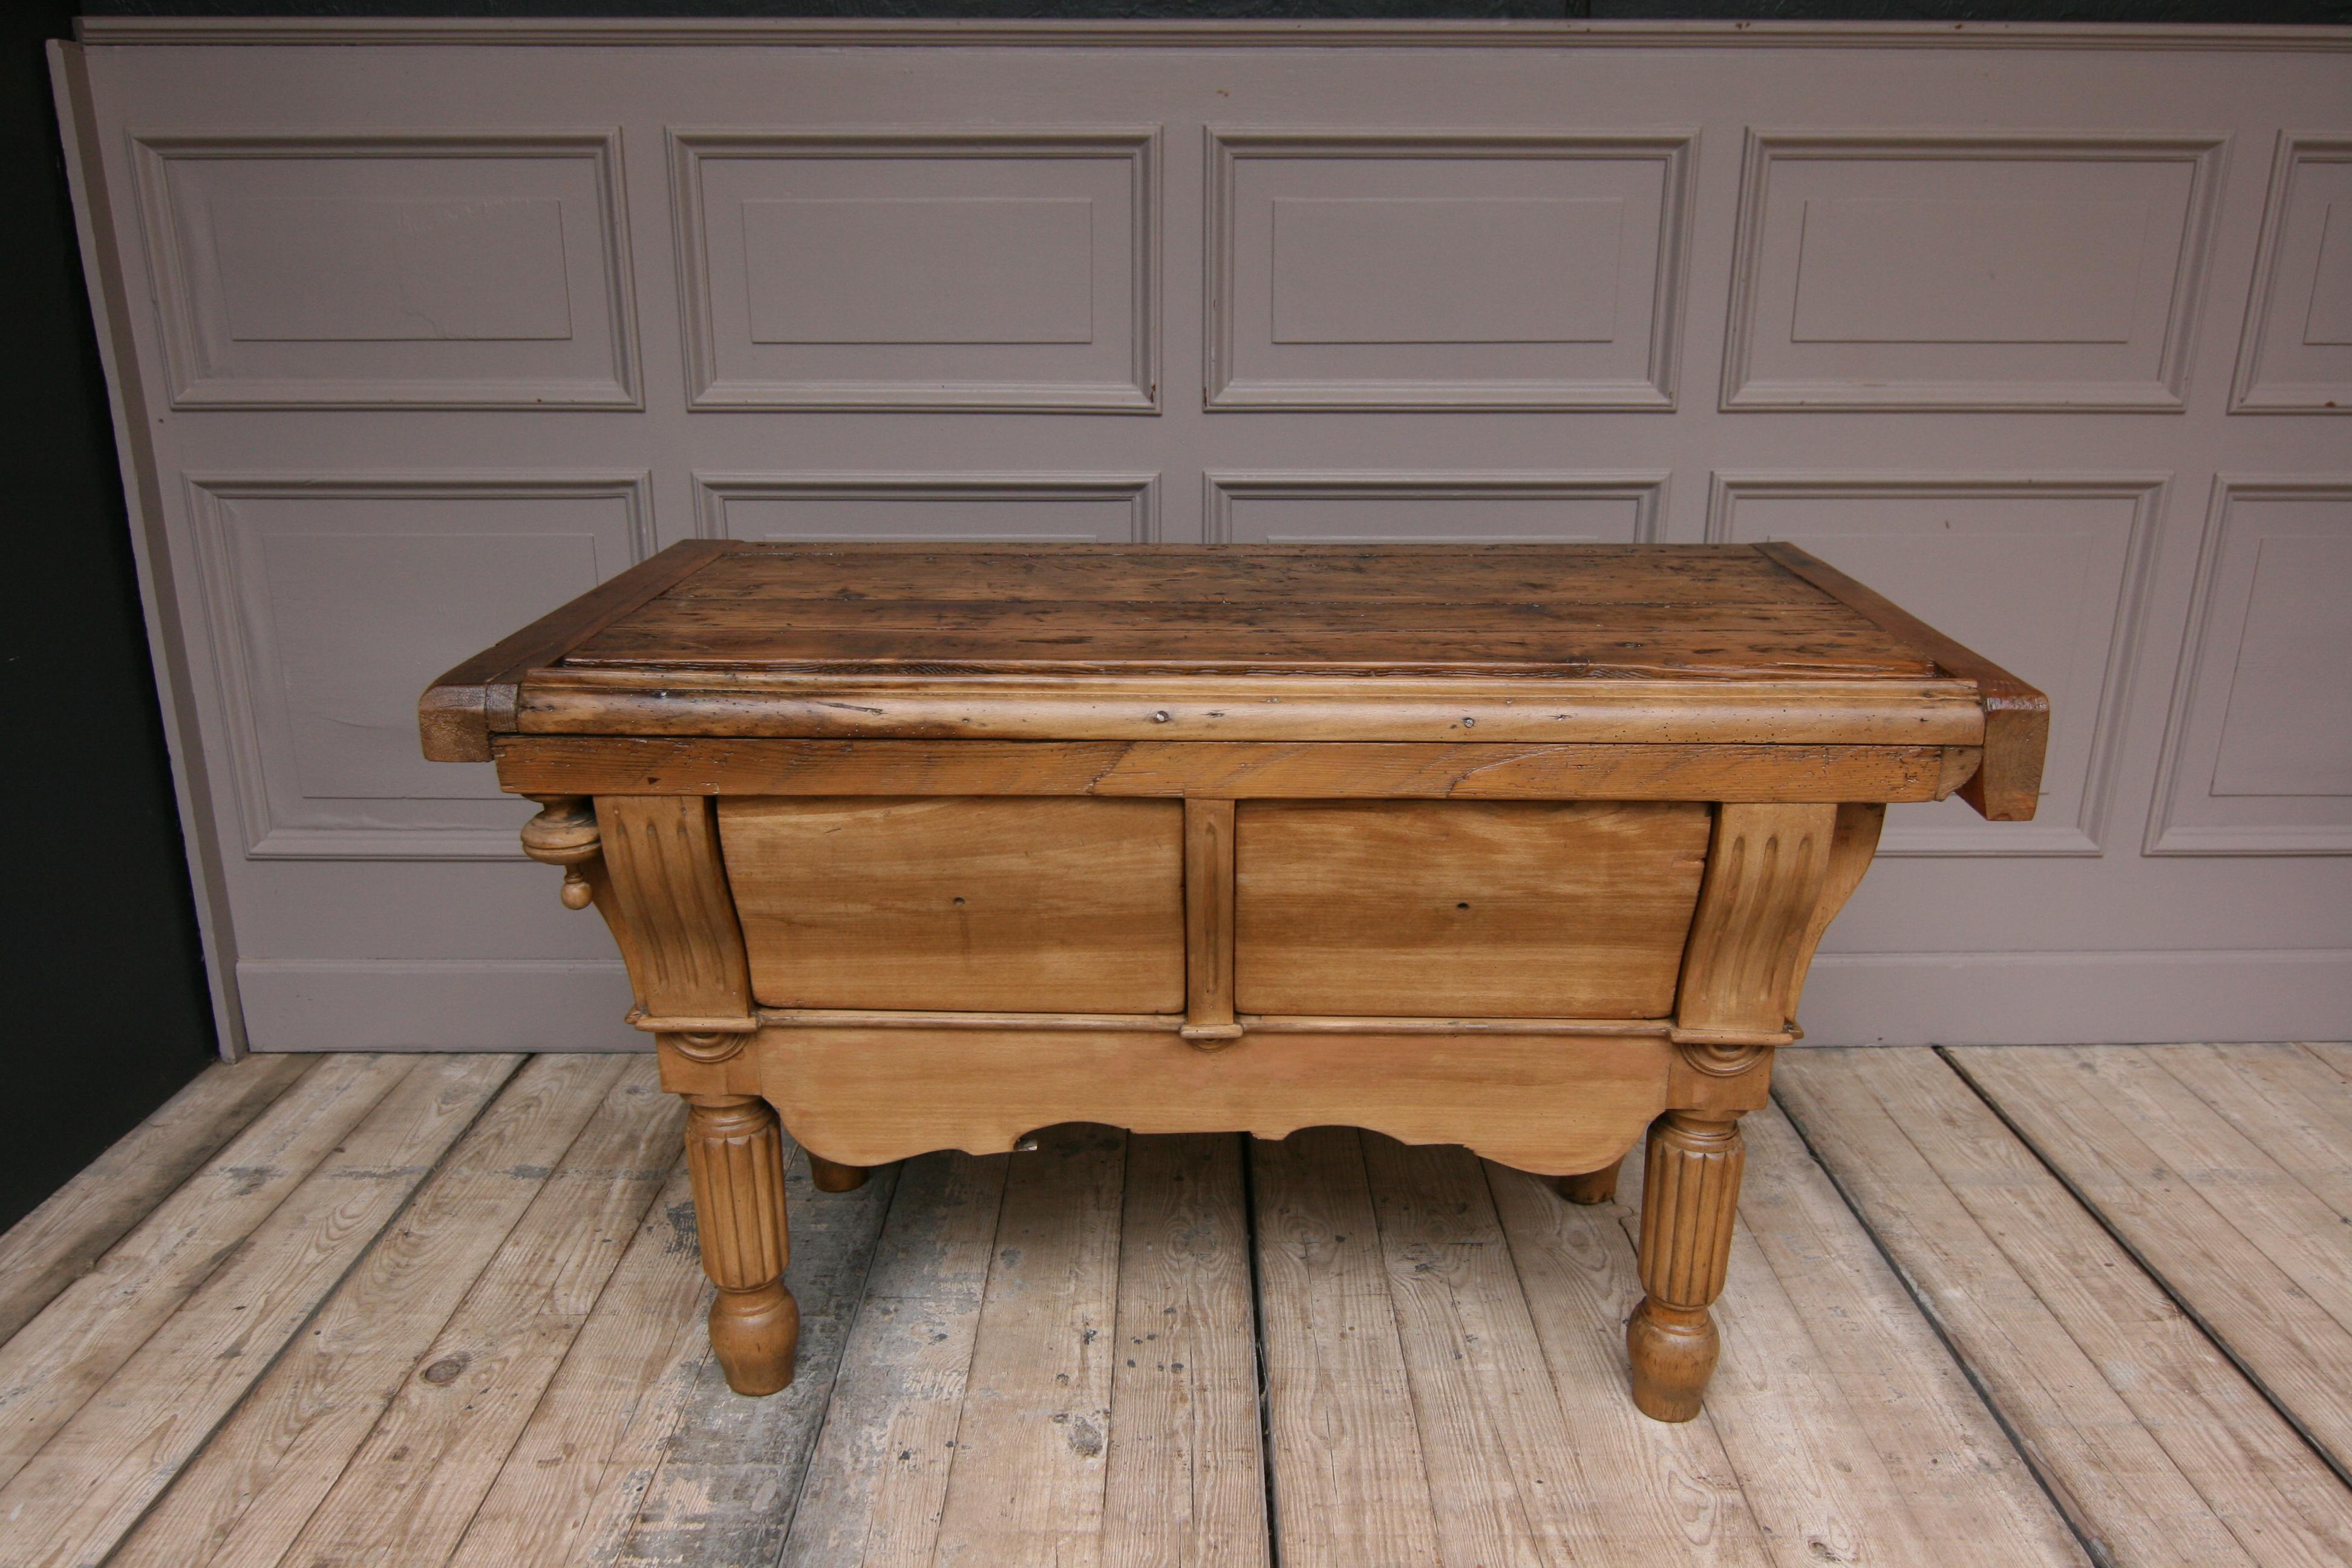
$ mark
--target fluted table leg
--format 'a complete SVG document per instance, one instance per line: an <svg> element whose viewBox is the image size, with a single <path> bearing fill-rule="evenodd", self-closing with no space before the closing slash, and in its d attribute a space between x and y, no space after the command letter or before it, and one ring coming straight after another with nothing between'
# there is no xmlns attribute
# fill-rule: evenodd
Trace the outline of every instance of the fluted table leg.
<svg viewBox="0 0 2352 1568"><path fill-rule="evenodd" d="M799 1329L798 1306L782 1280L788 1255L781 1130L773 1109L758 1098L727 1095L692 1095L686 1141L704 1269L719 1292L709 1314L709 1337L730 1389L744 1394L775 1394L792 1381Z"/></svg>
<svg viewBox="0 0 2352 1568"><path fill-rule="evenodd" d="M1633 1398L1642 1412L1660 1421L1686 1422L1697 1415L1719 1352L1719 1337L1708 1310L1724 1287L1744 1157L1744 1145L1736 1117L1670 1110L1653 1123L1649 1133L1641 1225L1639 1273L1646 1294L1627 1324Z"/></svg>

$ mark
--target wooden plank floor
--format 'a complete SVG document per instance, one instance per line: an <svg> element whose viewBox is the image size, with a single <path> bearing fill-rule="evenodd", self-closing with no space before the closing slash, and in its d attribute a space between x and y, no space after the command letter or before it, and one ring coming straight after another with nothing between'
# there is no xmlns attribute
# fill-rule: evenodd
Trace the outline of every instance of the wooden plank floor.
<svg viewBox="0 0 2352 1568"><path fill-rule="evenodd" d="M677 1110L644 1059L604 1056L264 1058L211 1071L0 1241L0 1565L228 1568L916 1565L1517 1568L1517 1564L2344 1565L2352 1553L2352 1052L2326 1045L1784 1052L1778 1108L1755 1116L1717 1379L1700 1420L1668 1427L1636 1415L1622 1387L1640 1172L1629 1168L1620 1203L1580 1209L1528 1174L1341 1129L1276 1143L1055 1128L1029 1154L917 1159L849 1194L819 1195L793 1162L793 1284L804 1314L799 1379L773 1399L731 1396L709 1354Z"/></svg>

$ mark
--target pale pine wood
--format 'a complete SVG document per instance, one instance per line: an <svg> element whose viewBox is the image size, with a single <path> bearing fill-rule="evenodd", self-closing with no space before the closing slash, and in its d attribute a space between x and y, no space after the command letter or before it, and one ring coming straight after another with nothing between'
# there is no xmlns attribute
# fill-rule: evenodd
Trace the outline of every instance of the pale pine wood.
<svg viewBox="0 0 2352 1568"><path fill-rule="evenodd" d="M2309 1290L2246 1234L2266 1228L2260 1219L2231 1213L2231 1193L2205 1193L2176 1168L2162 1128L2127 1098L2104 1091L2083 1056L2069 1047L1972 1047L1952 1051L1952 1057L2142 1260L2187 1305L2342 1469L2352 1464L2352 1335L2326 1308L2327 1284Z"/></svg>
<svg viewBox="0 0 2352 1568"><path fill-rule="evenodd" d="M2352 1221L2352 1087L2305 1049L2291 1045L2190 1045L2144 1047L2143 1055L2187 1087L2240 1133L2256 1144L2285 1173L2347 1221Z"/></svg>
<svg viewBox="0 0 2352 1568"><path fill-rule="evenodd" d="M1808 920L1787 983L1786 1013L1794 1019L1810 967L1829 928L1860 884L1872 861L1883 830L1886 805L1876 801L1842 805L1837 807L1822 884Z"/></svg>
<svg viewBox="0 0 2352 1568"><path fill-rule="evenodd" d="M1719 1354L1719 1333L1707 1310L1724 1289L1746 1152L1738 1117L1670 1110L1653 1123L1647 1138L1638 1262L1645 1294L1626 1324L1632 1394L1637 1408L1656 1420L1679 1423L1696 1417Z"/></svg>
<svg viewBox="0 0 2352 1568"><path fill-rule="evenodd" d="M1384 1131L1408 1142L1455 1142L1469 1129L1478 1152L1507 1163L1551 1174L1592 1168L1624 1152L1664 1105L1675 1047L1655 1037L1543 1038L1480 1034L1248 1034L1224 1049L1203 1053L1172 1033L786 1028L762 1031L756 1048L759 1089L809 1143L846 1163L874 1165L948 1146L980 1153L1005 1150L1040 1123L1086 1120L1149 1133L1233 1129L1278 1138L1306 1125L1339 1122Z"/></svg>
<svg viewBox="0 0 2352 1568"><path fill-rule="evenodd" d="M1675 1005L1676 1024L1686 1030L1784 1031L1794 1017L1799 984L1817 937L1811 928L1822 903L1836 837L1838 808L1830 805L1724 805L1717 809L1714 837L1706 852L1706 879L1692 922Z"/></svg>
<svg viewBox="0 0 2352 1568"><path fill-rule="evenodd" d="M768 1006L1181 1014L1184 1006L1183 808L1175 802L1097 799L805 799L731 798L720 804L728 869L750 947L754 994Z"/></svg>
<svg viewBox="0 0 2352 1568"><path fill-rule="evenodd" d="M1358 1131L1323 1127L1252 1148L1272 1476L1280 1559L1286 1568L1423 1568L1440 1560L1438 1527L1423 1452Z"/></svg>
<svg viewBox="0 0 2352 1568"><path fill-rule="evenodd" d="M240 1133L312 1068L318 1058L279 1054L212 1065L83 1170L0 1236L0 1343L13 1336L72 1281L89 1272L104 1254Z"/></svg>
<svg viewBox="0 0 2352 1568"><path fill-rule="evenodd" d="M2157 1565L2294 1564L2315 1568L2352 1559L2352 1496L2262 1397L1943 1062L1923 1048L1797 1053L1780 1068L1780 1091L1937 1324L1983 1384L2081 1537L2103 1543L2115 1562Z"/></svg>
<svg viewBox="0 0 2352 1568"><path fill-rule="evenodd" d="M309 1319L320 1298L345 1274L520 1063L512 1056L428 1058L415 1063L399 1082L251 1235L245 1248L210 1276L0 1492L0 1519L11 1522L13 1549L36 1563L95 1561L121 1539Z"/></svg>
<svg viewBox="0 0 2352 1568"><path fill-rule="evenodd" d="M451 1554L572 1342L673 1163L684 1109L656 1088L650 1061L630 1060L387 1406L285 1553L289 1561L403 1568L417 1561L442 1563Z"/></svg>
<svg viewBox="0 0 2352 1568"><path fill-rule="evenodd" d="M1699 1419L1710 1422L1780 1568L1816 1568L1822 1563L1941 1563L1943 1558L1913 1517L1875 1438L1886 1414L1857 1408L1836 1371L1837 1338L1821 1331L1820 1311L1845 1310L1843 1301L1822 1301L1803 1278L1783 1279L1744 1222L1735 1227L1729 1267L1742 1281L1715 1312L1724 1352ZM1644 1175L1641 1162L1627 1162L1620 1222L1631 1242L1636 1237Z"/></svg>
<svg viewBox="0 0 2352 1568"><path fill-rule="evenodd" d="M1185 1019L1181 1033L1191 1041L1210 1049L1239 1035L1234 1010L1234 803L1225 800L1186 800L1183 810L1184 836L1183 896L1185 926Z"/></svg>
<svg viewBox="0 0 2352 1568"><path fill-rule="evenodd" d="M687 1217L691 1206L690 1180L681 1162L638 1224L618 1267L447 1562L450 1568L569 1568L612 1562L639 1507L707 1348L698 1321L709 1291Z"/></svg>
<svg viewBox="0 0 2352 1568"><path fill-rule="evenodd" d="M404 1212L325 1300L310 1328L253 1387L120 1548L114 1560L129 1568L207 1568L211 1563L278 1560L341 1477L397 1389L425 1364L424 1353L544 1185L548 1175L628 1064L623 1058L575 1055L538 1057L522 1067Z"/></svg>
<svg viewBox="0 0 2352 1568"><path fill-rule="evenodd" d="M591 1560L634 1568L701 1568L705 1563L774 1563L795 1510L821 1428L832 1427L835 1378L895 1189L894 1173L884 1172L856 1192L815 1202L803 1159L787 1163L787 1199L798 1215L790 1281L803 1310L801 1346L793 1384L777 1395L745 1400L730 1390L715 1355L706 1354L684 1369L682 1400L670 1413L666 1432L648 1436L656 1459L634 1517L618 1521L625 1531L616 1549ZM690 1215L673 1214L673 1226L690 1236ZM951 1425L956 1411L951 1404L943 1413Z"/></svg>
<svg viewBox="0 0 2352 1568"><path fill-rule="evenodd" d="M1647 1556L1722 1568L1758 1568L1772 1561L1720 1439L1705 1412L1690 1423L1659 1423L1640 1415L1612 1395L1626 1373L1620 1326L1641 1296L1633 1247L1612 1211L1565 1205L1537 1177L1489 1163L1485 1171L1497 1217L1547 1367L1570 1424L1575 1458L1586 1485L1579 1504L1590 1510L1607 1561L1639 1563Z"/></svg>
<svg viewBox="0 0 2352 1568"><path fill-rule="evenodd" d="M1303 803L1247 801L1237 809L1235 1001L1245 1012L1281 1014L1661 1016L1669 1011L1709 836L1706 809L1690 804L1507 803Z"/></svg>
<svg viewBox="0 0 2352 1568"><path fill-rule="evenodd" d="M626 962L640 1007L657 1016L748 1016L750 988L742 936L721 859L713 803L696 796L608 796L595 802L604 873L610 879L607 917Z"/></svg>
<svg viewBox="0 0 2352 1568"><path fill-rule="evenodd" d="M1805 1310L1815 1339L1839 1342L1830 1360L1854 1411L1939 1563L1999 1568L2081 1563L2080 1547L1981 1400L1778 1107L1744 1119L1756 1148L1745 1203L1750 1228L1769 1265ZM1955 1477L1969 1478L1965 1491L1951 1483Z"/></svg>
<svg viewBox="0 0 2352 1568"><path fill-rule="evenodd" d="M1010 1166L940 1526L937 1560L943 1563L1052 1563L1073 1567L1099 1560L1110 1421L1126 1135L1098 1128L1067 1127L1046 1131L1035 1157L1015 1158Z"/></svg>
<svg viewBox="0 0 2352 1568"><path fill-rule="evenodd" d="M1550 1377L1477 1161L1458 1147L1407 1149L1385 1138L1360 1139L1387 1280L1444 1562L1562 1564L1597 1558L1604 1546L1590 1501L1616 1479L1589 1474L1578 1461L1573 1426Z"/></svg>
<svg viewBox="0 0 2352 1568"><path fill-rule="evenodd" d="M1455 742L1473 731L1486 742L1768 745L1772 744L1981 746L1984 719L1975 686L1965 681L1766 679L1689 680L1622 679L1573 684L1545 676L1515 680L1483 672L1451 678L1283 675L1279 702L1265 702L1265 680L1248 676L1004 676L982 681L940 677L915 682L845 675L614 670L551 670L538 677L515 726L521 734L625 733L654 736L1064 741Z"/></svg>
<svg viewBox="0 0 2352 1568"><path fill-rule="evenodd" d="M913 1160L903 1168L855 1326L843 1351L833 1408L806 1473L781 1561L793 1568L928 1568L933 1559L1001 1208L1010 1158L945 1154Z"/></svg>
<svg viewBox="0 0 2352 1568"><path fill-rule="evenodd" d="M96 1268L67 1288L0 1350L0 1483L16 1475L218 1269L221 1258L264 1229L280 1205L335 1154L339 1143L413 1072L413 1062L396 1058L354 1056L322 1063L100 1259Z"/></svg>
<svg viewBox="0 0 2352 1568"><path fill-rule="evenodd" d="M741 1095L688 1095L686 1147L705 1272L716 1289L709 1321L713 1350L735 1392L755 1395L772 1394L791 1382L799 1334L799 1307L781 1280L789 1258L784 1186L785 1140L773 1108L759 1098Z"/></svg>
<svg viewBox="0 0 2352 1568"><path fill-rule="evenodd" d="M1234 1136L1197 1135L1130 1138L1124 1183L1101 1558L1107 1568L1253 1568L1269 1562L1266 1508L1255 1384L1257 1365L1241 1140Z"/></svg>
<svg viewBox="0 0 2352 1568"><path fill-rule="evenodd" d="M502 786L523 795L571 789L594 794L845 796L994 795L1181 795L1192 798L1488 798L1917 801L1940 798L1977 766L1976 748L1936 745L1664 744L1323 742L1310 747L1252 742L864 741L856 744L769 737L545 736L501 737L496 748Z"/></svg>

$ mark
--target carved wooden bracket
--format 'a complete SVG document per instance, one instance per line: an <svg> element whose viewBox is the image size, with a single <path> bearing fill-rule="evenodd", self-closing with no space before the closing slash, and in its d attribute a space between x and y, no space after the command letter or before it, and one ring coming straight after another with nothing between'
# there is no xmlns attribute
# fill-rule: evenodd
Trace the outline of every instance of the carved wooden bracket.
<svg viewBox="0 0 2352 1568"><path fill-rule="evenodd" d="M583 795L530 795L543 806L520 830L523 851L534 860L564 868L565 875L560 896L564 906L574 910L585 910L593 903L594 889L583 867L603 855L601 834L592 800Z"/></svg>

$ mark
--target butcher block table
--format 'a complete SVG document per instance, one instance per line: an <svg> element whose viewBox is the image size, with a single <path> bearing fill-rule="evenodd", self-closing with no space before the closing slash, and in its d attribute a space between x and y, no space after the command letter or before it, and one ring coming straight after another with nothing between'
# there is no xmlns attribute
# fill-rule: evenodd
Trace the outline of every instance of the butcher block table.
<svg viewBox="0 0 2352 1568"><path fill-rule="evenodd" d="M798 1311L788 1291L781 1116L826 1191L854 1186L873 1165L934 1150L1007 1151L1038 1127L1081 1120L1146 1132L1242 1131L1276 1139L1311 1124L1350 1124L1557 1176L1570 1200L1609 1197L1621 1157L1647 1132L1638 1307L1627 1328L1635 1405L1662 1421L1696 1415L1718 1351L1708 1309L1722 1289L1744 1156L1739 1117L1762 1105L1816 945L1872 858L1886 803L1962 796L1990 819L2033 815L2048 721L2042 695L1793 546L1420 546L768 545L702 541L675 545L448 673L422 700L423 746L435 760L495 762L503 787L543 805L521 834L528 855L563 868L562 901L600 910L624 956L666 1086L689 1101L688 1144L717 1354L738 1392L772 1393L791 1380Z"/></svg>

